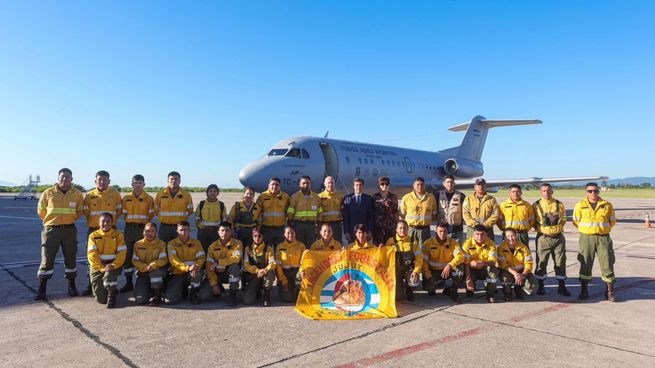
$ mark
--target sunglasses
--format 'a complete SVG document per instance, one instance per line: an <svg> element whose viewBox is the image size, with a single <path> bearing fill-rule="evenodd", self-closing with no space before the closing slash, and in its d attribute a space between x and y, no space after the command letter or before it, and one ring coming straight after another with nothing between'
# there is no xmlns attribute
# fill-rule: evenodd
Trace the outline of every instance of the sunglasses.
<svg viewBox="0 0 655 368"><path fill-rule="evenodd" d="M595 190L587 190L587 193L593 193L598 194L599 192L599 190L597 189Z"/></svg>

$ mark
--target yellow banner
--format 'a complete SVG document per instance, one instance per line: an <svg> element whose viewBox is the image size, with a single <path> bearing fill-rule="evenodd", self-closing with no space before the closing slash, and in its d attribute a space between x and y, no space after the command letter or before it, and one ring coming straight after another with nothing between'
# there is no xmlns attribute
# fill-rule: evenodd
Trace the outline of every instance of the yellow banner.
<svg viewBox="0 0 655 368"><path fill-rule="evenodd" d="M395 301L395 252L392 246L359 250L327 251L307 251L303 256L301 268L305 271L295 309L303 316L313 319L361 319L397 317Z"/></svg>

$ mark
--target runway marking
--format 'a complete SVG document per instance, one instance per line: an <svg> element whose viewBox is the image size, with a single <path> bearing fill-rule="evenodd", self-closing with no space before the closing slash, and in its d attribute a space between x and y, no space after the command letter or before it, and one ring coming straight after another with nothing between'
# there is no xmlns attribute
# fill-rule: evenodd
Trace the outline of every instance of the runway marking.
<svg viewBox="0 0 655 368"><path fill-rule="evenodd" d="M8 216L0 215L0 218L16 219L29 220L34 220L41 221L41 219L37 217L24 217L12 216Z"/></svg>
<svg viewBox="0 0 655 368"><path fill-rule="evenodd" d="M499 327L504 326L523 328L512 324L539 317L558 311L577 305L585 304L584 301L569 303L560 303L534 311L515 316L510 318L509 322L498 322L469 316L448 311L444 312L464 317L473 318L495 324L487 327L477 327L465 330L446 336L401 348L393 350L367 358L364 358L353 362L335 366L337 368L348 368L365 367L379 364L386 361L395 359L431 348L460 340L486 332ZM537 332L545 333L613 349L637 354L651 357L655 356L602 344L587 341L537 330L533 329L528 329ZM642 279L629 284L616 287L617 291L621 290L625 290L644 285L655 281L655 278ZM595 298L605 293L603 292L598 292L590 295L590 298Z"/></svg>

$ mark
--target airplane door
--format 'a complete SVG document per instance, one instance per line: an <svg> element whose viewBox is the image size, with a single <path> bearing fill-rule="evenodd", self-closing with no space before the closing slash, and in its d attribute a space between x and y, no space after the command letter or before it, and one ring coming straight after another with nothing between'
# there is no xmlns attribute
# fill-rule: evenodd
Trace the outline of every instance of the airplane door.
<svg viewBox="0 0 655 368"><path fill-rule="evenodd" d="M324 177L331 176L337 180L339 172L339 164L337 154L332 145L326 142L321 142L320 146L323 156L325 164L325 168Z"/></svg>
<svg viewBox="0 0 655 368"><path fill-rule="evenodd" d="M407 174L408 173L412 173L412 164L408 157L404 157L404 160Z"/></svg>

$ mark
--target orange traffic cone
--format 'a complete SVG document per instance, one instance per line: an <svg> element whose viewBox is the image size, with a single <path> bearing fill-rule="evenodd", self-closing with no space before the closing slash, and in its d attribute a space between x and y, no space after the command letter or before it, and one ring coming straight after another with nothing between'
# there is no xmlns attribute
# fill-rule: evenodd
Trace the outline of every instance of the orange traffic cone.
<svg viewBox="0 0 655 368"><path fill-rule="evenodd" d="M649 216L649 213L646 213L645 220L645 227L647 228L651 228L651 220Z"/></svg>

